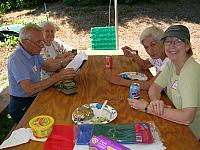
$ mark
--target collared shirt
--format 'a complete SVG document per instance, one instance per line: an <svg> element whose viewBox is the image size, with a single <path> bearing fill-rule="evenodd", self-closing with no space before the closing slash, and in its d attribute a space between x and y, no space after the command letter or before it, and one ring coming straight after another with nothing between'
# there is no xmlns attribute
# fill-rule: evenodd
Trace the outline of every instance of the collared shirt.
<svg viewBox="0 0 200 150"><path fill-rule="evenodd" d="M30 80L31 83L35 83L41 80L40 75L41 67L44 61L42 57L40 55L36 55L32 56L19 44L19 45L15 51L11 54L8 60L8 71L9 89L9 94L13 96L22 97L27 97L29 96L25 93L20 84L21 81L26 80Z"/></svg>
<svg viewBox="0 0 200 150"><path fill-rule="evenodd" d="M155 59L149 58L150 63L154 66L156 70L156 74L161 71L163 70L163 69L166 65L169 60L170 59L166 57L163 61L159 58L160 59Z"/></svg>

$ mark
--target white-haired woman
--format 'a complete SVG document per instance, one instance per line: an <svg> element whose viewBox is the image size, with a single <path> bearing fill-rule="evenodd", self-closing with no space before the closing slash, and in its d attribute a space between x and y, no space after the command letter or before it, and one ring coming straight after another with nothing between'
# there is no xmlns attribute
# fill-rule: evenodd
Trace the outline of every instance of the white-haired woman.
<svg viewBox="0 0 200 150"><path fill-rule="evenodd" d="M131 57L134 62L137 63L140 69L147 69L154 66L156 69L156 71L157 75L151 79L147 81L134 81L135 83L139 83L142 90L148 90L150 86L156 78L159 73L160 72L161 72L165 65L168 60L168 59L165 54L164 49L163 43L159 40L163 37L164 33L164 31L158 27L152 26L143 30L143 31L140 36L140 42L144 47L145 51L147 52L150 57L149 58L144 60L139 56L136 54L134 54L134 50L127 46L123 47L122 48L123 51L125 56ZM107 76L107 80L112 83L115 84L129 87L133 81L122 79L118 76L111 76L113 77Z"/></svg>
<svg viewBox="0 0 200 150"><path fill-rule="evenodd" d="M43 32L44 39L45 43L44 47L41 52L41 54L45 61L46 60L56 62L60 62L63 67L66 66L74 57L76 55L71 52L72 48L72 47L66 44L63 44L60 40L56 39L55 38L55 34L57 29L56 25L51 22L47 21L42 24L41 25ZM42 79L45 79L49 77L52 73L53 72L47 72L43 70L41 75Z"/></svg>

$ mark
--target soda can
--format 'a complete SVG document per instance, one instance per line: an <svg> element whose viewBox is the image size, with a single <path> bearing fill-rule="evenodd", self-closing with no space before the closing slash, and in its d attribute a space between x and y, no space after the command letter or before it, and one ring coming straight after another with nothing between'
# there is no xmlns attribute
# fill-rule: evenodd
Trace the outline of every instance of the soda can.
<svg viewBox="0 0 200 150"><path fill-rule="evenodd" d="M111 69L112 67L112 56L106 56L106 67L107 69Z"/></svg>
<svg viewBox="0 0 200 150"><path fill-rule="evenodd" d="M140 85L137 83L132 83L130 87L130 99L135 99L139 100L140 98Z"/></svg>

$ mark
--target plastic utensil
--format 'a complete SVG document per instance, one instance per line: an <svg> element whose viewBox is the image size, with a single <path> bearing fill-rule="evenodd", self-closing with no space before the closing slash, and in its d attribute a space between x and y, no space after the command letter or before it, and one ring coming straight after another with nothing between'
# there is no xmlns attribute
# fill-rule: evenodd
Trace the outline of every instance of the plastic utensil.
<svg viewBox="0 0 200 150"><path fill-rule="evenodd" d="M108 101L109 100L105 100L100 110L102 112L104 108Z"/></svg>
<svg viewBox="0 0 200 150"><path fill-rule="evenodd" d="M102 112L108 101L109 100L105 100L102 106L97 112L96 116L99 117L97 116L101 116Z"/></svg>

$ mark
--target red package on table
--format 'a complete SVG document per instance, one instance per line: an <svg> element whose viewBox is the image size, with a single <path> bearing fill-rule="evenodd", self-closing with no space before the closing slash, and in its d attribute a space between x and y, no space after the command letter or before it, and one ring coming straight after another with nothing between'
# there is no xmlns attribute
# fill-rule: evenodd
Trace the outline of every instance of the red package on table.
<svg viewBox="0 0 200 150"><path fill-rule="evenodd" d="M74 146L74 139L73 130L73 126L63 125L54 125L53 128L52 132L48 138L45 144L44 149L45 150L73 150Z"/></svg>
<svg viewBox="0 0 200 150"><path fill-rule="evenodd" d="M135 139L136 143L150 144L153 143L153 139L150 127L148 123L135 123L134 125Z"/></svg>

